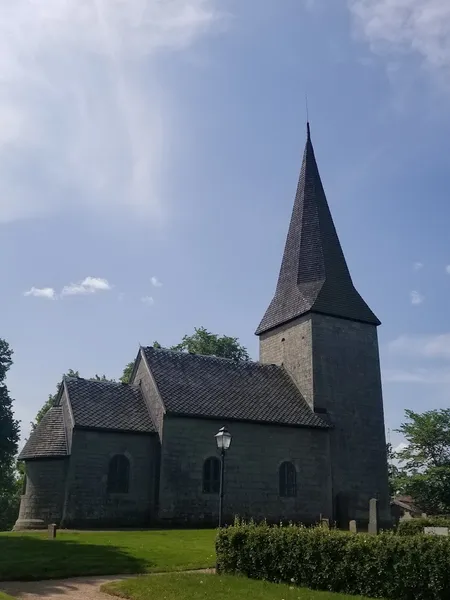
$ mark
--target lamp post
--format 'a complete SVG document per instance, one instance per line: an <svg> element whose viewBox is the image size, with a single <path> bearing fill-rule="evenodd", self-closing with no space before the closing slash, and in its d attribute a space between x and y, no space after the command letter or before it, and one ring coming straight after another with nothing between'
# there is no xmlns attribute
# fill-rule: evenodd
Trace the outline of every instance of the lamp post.
<svg viewBox="0 0 450 600"><path fill-rule="evenodd" d="M219 528L222 527L223 515L223 507L224 485L225 452L230 448L232 438L231 435L226 428L222 427L219 431L215 436L217 447L221 454L220 488L219 491Z"/></svg>

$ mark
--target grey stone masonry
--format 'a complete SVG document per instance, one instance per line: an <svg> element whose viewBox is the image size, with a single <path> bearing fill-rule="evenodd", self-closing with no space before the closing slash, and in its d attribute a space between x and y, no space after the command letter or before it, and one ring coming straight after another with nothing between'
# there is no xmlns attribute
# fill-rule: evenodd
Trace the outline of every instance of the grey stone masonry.
<svg viewBox="0 0 450 600"><path fill-rule="evenodd" d="M276 522L299 521L317 523L321 515L331 517L332 507L328 430L263 425L233 421L227 422L205 419L166 417L164 421L164 435L161 458L160 507L159 517L161 522L200 524L216 524L218 516L218 494L204 494L202 488L202 473L204 461L210 456L218 456L214 436L223 425L232 434L232 443L225 460L225 486L224 509L225 518L229 523L237 515L246 518L265 519ZM279 497L279 467L285 461L290 461L295 465L297 476L297 493L295 497Z"/></svg>
<svg viewBox="0 0 450 600"><path fill-rule="evenodd" d="M158 457L157 436L152 434L116 433L112 432L79 430L75 429L73 433L72 451L67 478L67 491L64 503L64 509L61 526L68 528L110 526L148 526L154 517L155 495L154 487L156 464ZM125 494L110 494L107 490L107 480L109 461L115 454L124 454L130 460L130 483L129 492Z"/></svg>

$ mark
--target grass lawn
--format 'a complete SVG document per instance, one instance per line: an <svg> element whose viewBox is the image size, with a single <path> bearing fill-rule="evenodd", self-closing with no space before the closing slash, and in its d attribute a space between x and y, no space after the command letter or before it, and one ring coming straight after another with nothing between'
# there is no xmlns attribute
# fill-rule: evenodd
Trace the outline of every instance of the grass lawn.
<svg viewBox="0 0 450 600"><path fill-rule="evenodd" d="M247 579L243 577L227 576L219 576L208 574L177 574L146 576L105 584L101 590L109 594L133 600L152 600L160 598L166 600L264 600L369 600L359 596L352 596L327 592L314 591L287 585Z"/></svg>
<svg viewBox="0 0 450 600"><path fill-rule="evenodd" d="M0 600L15 600L12 597L0 591Z"/></svg>
<svg viewBox="0 0 450 600"><path fill-rule="evenodd" d="M58 531L56 540L47 539L47 532L40 533L19 533L11 532L0 534L0 580L32 580L62 578L83 575L101 575L185 570L215 567L215 552L214 545L216 530L163 530L155 531L64 532Z"/></svg>

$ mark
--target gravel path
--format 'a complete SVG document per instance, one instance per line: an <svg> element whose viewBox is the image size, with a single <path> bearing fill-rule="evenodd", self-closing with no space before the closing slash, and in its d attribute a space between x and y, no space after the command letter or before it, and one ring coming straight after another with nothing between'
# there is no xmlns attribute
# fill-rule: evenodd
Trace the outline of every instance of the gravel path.
<svg viewBox="0 0 450 600"><path fill-rule="evenodd" d="M47 580L22 582L18 581L4 582L0 581L0 590L12 596L26 600L111 600L112 597L100 591L100 586L106 583L132 577L134 575L117 575L115 576L101 576L81 577L57 580ZM215 569L204 569L187 572L204 573L213 573ZM162 575L165 573L155 573L155 575Z"/></svg>

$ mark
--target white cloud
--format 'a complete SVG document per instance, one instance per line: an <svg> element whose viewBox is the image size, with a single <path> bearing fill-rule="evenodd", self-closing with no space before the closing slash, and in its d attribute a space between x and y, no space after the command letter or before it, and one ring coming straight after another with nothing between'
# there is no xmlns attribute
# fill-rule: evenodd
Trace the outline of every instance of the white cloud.
<svg viewBox="0 0 450 600"><path fill-rule="evenodd" d="M61 292L61 296L77 295L81 295L92 294L101 291L109 291L112 287L109 282L105 279L101 278L90 277L86 277L82 282L78 283L72 283L64 287Z"/></svg>
<svg viewBox="0 0 450 600"><path fill-rule="evenodd" d="M385 383L407 383L431 385L450 384L450 368L396 368L383 369L382 378Z"/></svg>
<svg viewBox="0 0 450 600"><path fill-rule="evenodd" d="M144 296L146 297L142 297L141 300L144 304L146 304L150 306L154 304L154 300L153 297L149 296Z"/></svg>
<svg viewBox="0 0 450 600"><path fill-rule="evenodd" d="M415 305L419 305L423 303L424 299L424 296L422 295L417 291L411 291L410 294L410 298L411 304Z"/></svg>
<svg viewBox="0 0 450 600"><path fill-rule="evenodd" d="M446 0L346 0L359 30L368 41L373 51L390 54L402 55L412 53L420 57L426 66L437 69L450 67L450 2Z"/></svg>
<svg viewBox="0 0 450 600"><path fill-rule="evenodd" d="M450 274L450 265L447 265L445 268L446 273L449 274Z"/></svg>
<svg viewBox="0 0 450 600"><path fill-rule="evenodd" d="M170 109L157 74L158 58L162 53L185 50L221 20L218 10L220 0L13 0L0 0L0 223L81 207L103 213L126 209L127 214L156 218L161 216L161 177L167 161L166 142L175 143L170 126Z"/></svg>
<svg viewBox="0 0 450 600"><path fill-rule="evenodd" d="M154 287L162 287L163 284L159 281L157 277L153 276L151 279L151 282Z"/></svg>
<svg viewBox="0 0 450 600"><path fill-rule="evenodd" d="M414 357L422 357L432 359L440 358L450 360L450 333L442 333L433 335L404 335L400 336L388 344L388 349L390 353L398 355Z"/></svg>
<svg viewBox="0 0 450 600"><path fill-rule="evenodd" d="M397 453L402 451L406 449L408 446L408 444L404 442L400 442L394 449L393 447L393 452Z"/></svg>
<svg viewBox="0 0 450 600"><path fill-rule="evenodd" d="M415 262L413 266L413 269L416 271L421 270L423 267L424 266L422 262Z"/></svg>
<svg viewBox="0 0 450 600"><path fill-rule="evenodd" d="M37 288L33 286L31 289L25 292L24 293L25 296L31 296L44 298L53 299L56 297L55 291L54 289L50 287L42 288Z"/></svg>

